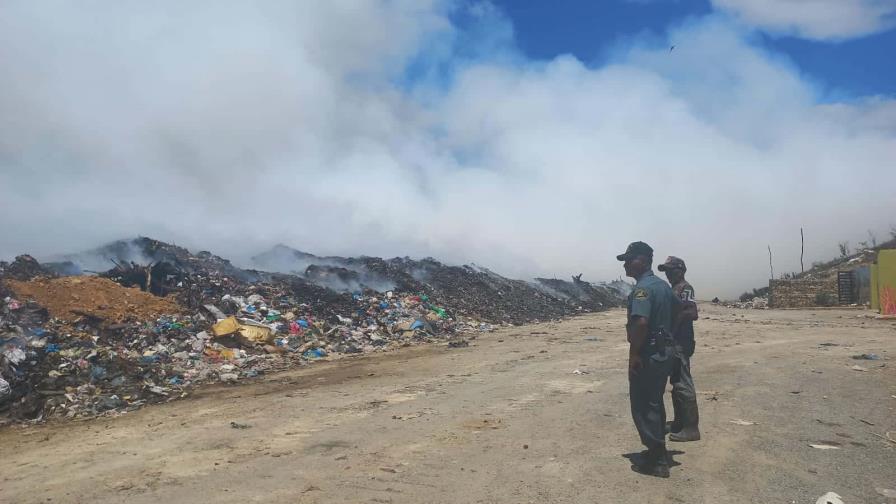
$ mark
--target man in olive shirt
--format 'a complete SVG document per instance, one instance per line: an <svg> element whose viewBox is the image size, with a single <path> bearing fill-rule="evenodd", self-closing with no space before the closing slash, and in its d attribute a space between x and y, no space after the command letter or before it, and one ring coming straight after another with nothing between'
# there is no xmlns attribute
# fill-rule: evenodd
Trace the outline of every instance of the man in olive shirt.
<svg viewBox="0 0 896 504"><path fill-rule="evenodd" d="M642 442L647 448L646 456L633 458L633 470L640 473L665 478L669 478L669 463L665 443L665 412L663 398L666 384L671 372L673 344L672 339L673 318L680 303L667 283L654 275L652 271L653 249L644 242L633 242L617 259L624 262L626 275L637 280L628 300L627 336L630 344L629 367L630 400L632 416Z"/></svg>
<svg viewBox="0 0 896 504"><path fill-rule="evenodd" d="M695 341L693 323L697 318L696 310L684 310L679 312L674 329L674 337L675 343L671 376L672 391L671 395L674 413L674 419L670 426L670 440L681 442L700 440L698 404L693 378L691 372L690 361L695 349ZM673 292L682 302L692 304L695 300L693 287L685 280L686 266L684 260L670 255L663 264L658 266L658 270L664 272L672 287Z"/></svg>

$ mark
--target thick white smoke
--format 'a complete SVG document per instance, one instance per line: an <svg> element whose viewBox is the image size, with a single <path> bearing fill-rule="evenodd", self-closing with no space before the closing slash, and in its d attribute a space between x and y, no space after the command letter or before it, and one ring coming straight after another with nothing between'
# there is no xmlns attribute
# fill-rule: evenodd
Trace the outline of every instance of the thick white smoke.
<svg viewBox="0 0 896 504"><path fill-rule="evenodd" d="M788 62L753 45L749 32L713 15L670 30L667 40L620 40L608 63L594 68L567 55L548 62L529 61L515 49L512 27L495 9L479 6L466 15L480 21L472 29L451 22L459 6L449 2L351 0L320 2L5 2L0 16L0 257L29 252L37 256L92 247L104 241L141 234L239 259L281 242L318 254L431 255L450 262L475 262L516 277L584 273L587 280L613 279L622 273L614 258L630 240L648 240L661 258L671 254L685 258L701 297L729 296L767 281L767 244L774 250L776 273L799 269L799 227L806 228L807 262L836 256L838 240L861 241L872 228L883 239L895 215L896 104L883 96L831 103Z"/></svg>

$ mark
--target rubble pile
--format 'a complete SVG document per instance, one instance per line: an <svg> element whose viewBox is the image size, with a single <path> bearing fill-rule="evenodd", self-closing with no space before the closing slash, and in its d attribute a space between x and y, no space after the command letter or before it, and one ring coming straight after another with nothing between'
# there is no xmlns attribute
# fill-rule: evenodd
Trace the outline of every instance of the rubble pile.
<svg viewBox="0 0 896 504"><path fill-rule="evenodd" d="M355 291L366 289L382 292L389 290L423 293L451 308L454 313L495 323L510 323L517 324L562 317L584 310L598 310L618 305L627 294L624 281L617 285L592 284L574 276L573 282L555 279L537 279L533 282L508 279L485 268L473 265L449 266L431 258L416 260L405 258L384 259L372 257L346 258L334 256L321 257L280 245L265 253L253 257L253 265L264 270L299 273L310 282L336 290Z"/></svg>
<svg viewBox="0 0 896 504"><path fill-rule="evenodd" d="M619 304L619 300L626 297L631 286L624 282L620 281L607 285L596 286L588 282L582 281L581 274L572 277L572 282L556 279L536 278L535 281L548 292L560 298L579 306L582 310L594 311Z"/></svg>
<svg viewBox="0 0 896 504"><path fill-rule="evenodd" d="M426 341L446 341L453 347L465 347L464 333L493 330L492 323L516 323L557 317L613 304L612 289L579 281L535 283L507 279L486 269L473 266L450 267L431 259L325 258L320 265L315 257L305 253L302 274L241 269L206 251L194 255L185 249L146 238L121 242L44 266L26 255L0 268L0 415L19 420L86 417L132 410L147 404L183 397L197 384L219 382L231 383L336 355L375 352ZM58 277L58 273L79 271L83 275ZM555 296L551 291L575 293Z"/></svg>
<svg viewBox="0 0 896 504"><path fill-rule="evenodd" d="M53 277L57 276L56 272L41 265L36 259L29 255L21 255L16 257L12 263L0 261L0 276L10 279L25 281L40 277Z"/></svg>
<svg viewBox="0 0 896 504"><path fill-rule="evenodd" d="M754 309L768 309L768 299L767 295L762 297L755 297L747 301L736 301L726 302L724 305L729 308Z"/></svg>

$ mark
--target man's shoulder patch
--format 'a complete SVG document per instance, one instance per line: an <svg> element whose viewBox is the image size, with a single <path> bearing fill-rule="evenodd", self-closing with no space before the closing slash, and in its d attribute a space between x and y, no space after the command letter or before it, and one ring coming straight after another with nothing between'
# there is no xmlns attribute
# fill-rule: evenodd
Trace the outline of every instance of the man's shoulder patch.
<svg viewBox="0 0 896 504"><path fill-rule="evenodd" d="M647 289L643 288L639 288L635 289L633 294L633 298L637 300L645 300L649 298L649 292Z"/></svg>

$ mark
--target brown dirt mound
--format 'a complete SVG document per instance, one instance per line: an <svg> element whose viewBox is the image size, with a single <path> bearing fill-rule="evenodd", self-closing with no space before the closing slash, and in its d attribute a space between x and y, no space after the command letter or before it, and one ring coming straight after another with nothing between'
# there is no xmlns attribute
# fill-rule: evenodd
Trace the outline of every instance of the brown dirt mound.
<svg viewBox="0 0 896 504"><path fill-rule="evenodd" d="M20 281L10 280L7 284L20 300L32 300L47 309L51 316L67 321L83 318L95 319L105 325L133 321L152 320L162 315L183 313L182 308L170 299L157 297L135 288L126 288L108 279L97 277L63 277L52 279L42 278L29 281Z"/></svg>

